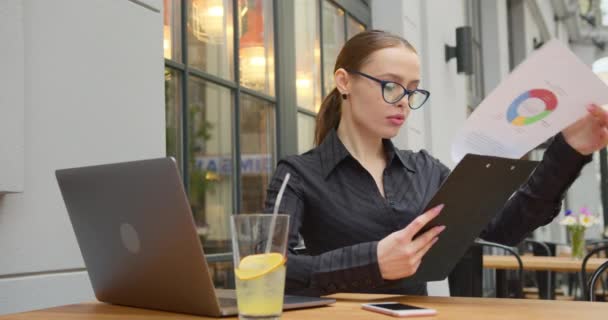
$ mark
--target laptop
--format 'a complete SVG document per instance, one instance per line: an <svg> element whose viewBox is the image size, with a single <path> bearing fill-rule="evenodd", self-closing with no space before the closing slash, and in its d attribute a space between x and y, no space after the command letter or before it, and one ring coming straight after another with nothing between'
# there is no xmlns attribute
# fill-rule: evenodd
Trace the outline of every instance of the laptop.
<svg viewBox="0 0 608 320"><path fill-rule="evenodd" d="M99 301L120 305L215 317L237 315L237 308L234 290L216 290L212 281L201 243L197 233L193 217L174 158L161 158L139 161L57 170L56 177L96 296ZM285 295L284 310L321 306L335 303L334 299Z"/></svg>
<svg viewBox="0 0 608 320"><path fill-rule="evenodd" d="M498 157L467 154L457 165L444 182L422 212L425 212L440 204L446 205L439 216L432 220L419 232L417 236L436 226L445 225L446 227L433 247L426 253L415 275L405 281L418 282L439 281L445 279L456 265L483 230L501 210L522 184L526 182L537 166L539 162Z"/></svg>

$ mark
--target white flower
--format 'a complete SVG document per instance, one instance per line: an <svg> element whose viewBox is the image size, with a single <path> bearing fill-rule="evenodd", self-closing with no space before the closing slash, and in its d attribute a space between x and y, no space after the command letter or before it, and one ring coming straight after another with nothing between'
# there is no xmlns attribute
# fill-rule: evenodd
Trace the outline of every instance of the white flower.
<svg viewBox="0 0 608 320"><path fill-rule="evenodd" d="M596 223L596 219L594 216L588 215L581 215L580 217L579 215L579 220L580 224L587 228L590 227Z"/></svg>
<svg viewBox="0 0 608 320"><path fill-rule="evenodd" d="M577 222L575 218L571 216L567 216L559 222L560 224L566 226L575 225Z"/></svg>

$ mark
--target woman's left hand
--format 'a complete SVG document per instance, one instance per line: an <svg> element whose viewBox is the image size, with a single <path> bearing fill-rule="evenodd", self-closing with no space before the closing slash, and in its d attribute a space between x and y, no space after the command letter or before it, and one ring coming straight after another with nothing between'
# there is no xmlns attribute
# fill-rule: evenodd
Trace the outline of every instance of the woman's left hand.
<svg viewBox="0 0 608 320"><path fill-rule="evenodd" d="M588 114L563 130L562 133L565 140L569 145L583 155L588 155L605 147L608 145L608 112L599 106L594 104L587 107Z"/></svg>

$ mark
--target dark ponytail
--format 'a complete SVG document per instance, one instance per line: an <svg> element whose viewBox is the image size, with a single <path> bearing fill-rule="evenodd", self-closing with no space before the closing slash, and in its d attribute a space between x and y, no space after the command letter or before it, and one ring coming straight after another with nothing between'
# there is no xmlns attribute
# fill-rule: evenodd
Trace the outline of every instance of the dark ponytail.
<svg viewBox="0 0 608 320"><path fill-rule="evenodd" d="M314 141L315 145L319 145L331 129L337 129L341 115L341 105L342 99L340 93L337 88L334 88L324 99L322 103L316 119L315 139Z"/></svg>
<svg viewBox="0 0 608 320"><path fill-rule="evenodd" d="M385 48L403 46L416 53L415 48L406 40L399 36L384 31L374 30L367 30L356 35L346 42L342 48L336 60L334 72L341 68L357 70L364 64L372 53ZM321 144L329 131L338 127L341 115L342 98L340 92L335 87L324 99L317 115L315 133L315 146Z"/></svg>

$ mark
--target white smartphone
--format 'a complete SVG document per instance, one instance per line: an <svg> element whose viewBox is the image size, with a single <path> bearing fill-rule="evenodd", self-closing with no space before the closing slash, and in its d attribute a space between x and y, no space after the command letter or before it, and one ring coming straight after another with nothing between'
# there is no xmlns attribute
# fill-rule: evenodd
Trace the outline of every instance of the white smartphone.
<svg viewBox="0 0 608 320"><path fill-rule="evenodd" d="M396 302L383 302L379 303L373 303L363 304L362 308L366 310L377 312L397 317L408 317L425 316L429 316L436 315L437 311L433 309L424 308L403 304Z"/></svg>

